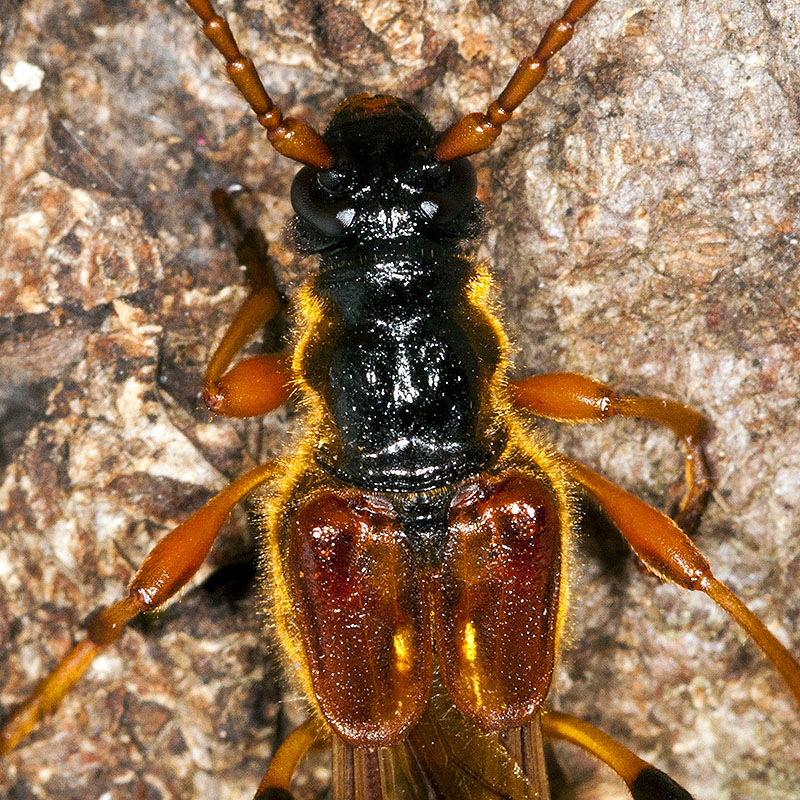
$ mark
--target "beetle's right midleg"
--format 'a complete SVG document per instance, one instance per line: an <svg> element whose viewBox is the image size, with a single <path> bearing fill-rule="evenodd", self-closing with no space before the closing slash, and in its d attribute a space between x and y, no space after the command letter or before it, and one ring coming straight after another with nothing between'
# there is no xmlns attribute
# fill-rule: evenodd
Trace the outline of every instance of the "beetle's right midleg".
<svg viewBox="0 0 800 800"><path fill-rule="evenodd" d="M768 659L784 680L796 702L800 705L800 664L757 616L745 606L732 590L714 576L706 559L672 519L614 484L581 463L562 457L560 461L567 475L583 487L594 497L636 554L648 569L662 579L688 590L702 591L730 615L745 631Z"/></svg>

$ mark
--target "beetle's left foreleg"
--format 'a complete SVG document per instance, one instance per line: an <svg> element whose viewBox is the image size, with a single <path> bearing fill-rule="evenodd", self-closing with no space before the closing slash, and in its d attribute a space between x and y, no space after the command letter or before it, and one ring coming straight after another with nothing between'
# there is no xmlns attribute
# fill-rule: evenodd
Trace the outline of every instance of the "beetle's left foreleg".
<svg viewBox="0 0 800 800"><path fill-rule="evenodd" d="M268 262L266 245L259 230L246 227L227 190L217 189L212 194L212 200L218 214L230 229L236 240L235 249L238 260L245 268L251 292L243 302L212 355L204 377L204 400L212 412L232 417L246 417L264 414L283 404L289 395L287 385L290 380L289 357L278 353L269 353L244 359L231 367L233 360L252 336L280 311L282 302L275 288L273 275Z"/></svg>

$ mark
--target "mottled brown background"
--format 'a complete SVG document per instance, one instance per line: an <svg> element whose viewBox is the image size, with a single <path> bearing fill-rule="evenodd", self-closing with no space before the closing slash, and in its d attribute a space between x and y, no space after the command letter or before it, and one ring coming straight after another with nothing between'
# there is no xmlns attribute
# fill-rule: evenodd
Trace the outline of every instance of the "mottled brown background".
<svg viewBox="0 0 800 800"><path fill-rule="evenodd" d="M244 292L242 277L209 204L209 189L240 181L252 188L281 286L289 292L304 271L282 239L293 166L272 153L191 17L177 0L0 0L0 154L0 709L6 714L55 662L95 605L114 601L153 542L225 481L255 461L282 451L295 425L291 409L252 422L211 421L195 402L202 364ZM515 348L515 375L566 368L591 373L626 391L659 394L689 402L714 420L709 452L718 490L696 539L722 577L799 653L800 586L800 305L797 270L800 198L800 6L790 0L602 0L496 147L478 161L493 228L481 253L495 264ZM138 627L101 658L59 711L0 767L0 796L13 800L79 798L193 798L250 798L272 750L276 725L292 725L302 712L296 698L281 697L270 649L259 633L252 591L236 594L229 585L191 591L156 623ZM570 648L557 675L553 703L603 727L667 770L703 800L797 800L800 796L800 733L797 711L774 673L711 602L642 576L618 538L595 518L580 545ZM235 0L221 4L281 105L321 125L342 98L357 91L395 91L415 101L440 125L489 101L562 3L531 0L445 2ZM571 430L560 437L564 448L659 505L680 472L680 455L670 436L645 424L615 421L601 428ZM557 750L579 798L624 798L613 775L569 748ZM247 547L245 515L237 515L214 556L219 564ZM21 60L44 70L41 88L24 89L8 77Z"/></svg>

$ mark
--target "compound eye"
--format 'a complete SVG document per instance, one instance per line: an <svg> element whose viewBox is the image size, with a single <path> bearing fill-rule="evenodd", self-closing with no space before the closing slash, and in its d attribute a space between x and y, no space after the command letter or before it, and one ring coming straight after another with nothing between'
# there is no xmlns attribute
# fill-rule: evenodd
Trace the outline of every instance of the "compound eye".
<svg viewBox="0 0 800 800"><path fill-rule="evenodd" d="M320 171L310 166L305 166L295 176L291 189L291 203L296 214L321 233L333 237L342 235L354 217L354 209L344 201L334 201L329 198L329 191L324 186L323 181L335 183L333 175L337 170Z"/></svg>
<svg viewBox="0 0 800 800"><path fill-rule="evenodd" d="M436 161L426 166L425 171L426 184L432 189L440 190L446 187L451 170L450 163Z"/></svg>
<svg viewBox="0 0 800 800"><path fill-rule="evenodd" d="M333 168L328 170L324 170L317 173L316 180L319 186L326 192L333 194L341 194L346 188L347 177L344 171Z"/></svg>
<svg viewBox="0 0 800 800"><path fill-rule="evenodd" d="M471 205L476 195L477 187L477 178L473 167L467 158L462 158L440 165L448 169L441 172L443 184L441 189L426 192L423 197L423 208L435 223L440 224L448 223L457 217Z"/></svg>

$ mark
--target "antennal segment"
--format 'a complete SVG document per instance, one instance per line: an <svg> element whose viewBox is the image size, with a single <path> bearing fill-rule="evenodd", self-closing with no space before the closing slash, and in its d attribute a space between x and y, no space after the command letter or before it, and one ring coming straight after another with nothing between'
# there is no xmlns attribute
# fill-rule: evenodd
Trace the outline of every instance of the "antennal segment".
<svg viewBox="0 0 800 800"><path fill-rule="evenodd" d="M307 165L326 170L333 166L333 155L317 132L301 120L291 117L283 118L281 110L275 105L267 93L251 59L242 54L225 18L217 14L210 0L185 0L203 23L203 32L224 58L228 75L257 116L258 121L266 130L269 141L280 154Z"/></svg>
<svg viewBox="0 0 800 800"><path fill-rule="evenodd" d="M511 117L513 112L540 82L546 74L549 61L572 37L576 23L594 6L597 0L573 0L562 17L550 25L539 43L534 55L523 59L514 74L497 99L491 103L485 113L475 112L462 117L442 134L434 150L434 154L439 161L446 162L482 151L491 146L500 134L503 126Z"/></svg>

